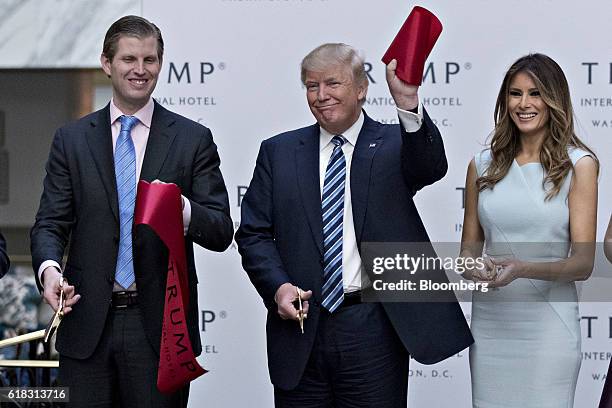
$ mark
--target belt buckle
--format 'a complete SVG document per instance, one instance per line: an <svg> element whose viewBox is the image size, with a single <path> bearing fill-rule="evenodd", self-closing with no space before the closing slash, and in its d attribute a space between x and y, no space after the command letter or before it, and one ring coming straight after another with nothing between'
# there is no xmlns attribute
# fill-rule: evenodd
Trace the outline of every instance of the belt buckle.
<svg viewBox="0 0 612 408"><path fill-rule="evenodd" d="M126 304L113 304L111 299L112 308L115 310L120 309L125 309L128 307L129 303L129 296L127 291L118 291L113 294L116 298L117 302L125 300Z"/></svg>
<svg viewBox="0 0 612 408"><path fill-rule="evenodd" d="M135 300L137 296L137 292L133 291L129 291L127 292L126 293L126 301L127 306L131 306L136 304L136 300Z"/></svg>

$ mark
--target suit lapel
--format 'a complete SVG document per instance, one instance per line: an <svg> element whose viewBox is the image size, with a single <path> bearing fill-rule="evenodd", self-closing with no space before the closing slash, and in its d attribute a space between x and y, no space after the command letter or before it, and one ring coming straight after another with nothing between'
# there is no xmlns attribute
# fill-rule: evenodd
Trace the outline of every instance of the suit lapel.
<svg viewBox="0 0 612 408"><path fill-rule="evenodd" d="M91 122L91 126L86 136L87 142L90 150L92 154L93 160L101 178L112 212L118 222L118 203L114 165L113 149L110 122L110 104L98 112L98 115L94 116Z"/></svg>
<svg viewBox="0 0 612 408"><path fill-rule="evenodd" d="M172 127L175 121L173 117L167 113L169 112L155 101L155 104L150 131L140 175L140 180L152 181L156 179L162 167L176 135L176 131Z"/></svg>
<svg viewBox="0 0 612 408"><path fill-rule="evenodd" d="M351 193L351 200L353 212L353 219L357 243L360 244L367 207L368 196L370 183L370 176L373 159L376 152L383 143L382 134L382 126L371 119L364 113L365 117L363 126L359 134L352 158L350 179Z"/></svg>
<svg viewBox="0 0 612 408"><path fill-rule="evenodd" d="M314 240L321 254L323 254L323 229L321 203L319 169L319 128L316 124L306 129L296 149L296 155L295 159L297 175L297 182L301 197L301 201L309 223Z"/></svg>

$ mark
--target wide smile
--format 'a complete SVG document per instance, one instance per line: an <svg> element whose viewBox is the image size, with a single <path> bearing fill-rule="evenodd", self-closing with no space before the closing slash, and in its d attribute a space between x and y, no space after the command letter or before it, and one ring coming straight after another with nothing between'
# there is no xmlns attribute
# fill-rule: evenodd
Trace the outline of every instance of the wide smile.
<svg viewBox="0 0 612 408"><path fill-rule="evenodd" d="M537 116L537 113L533 112L526 113L520 112L521 113L516 113L516 117L517 116L519 120L524 121L528 121L532 119Z"/></svg>
<svg viewBox="0 0 612 408"><path fill-rule="evenodd" d="M145 86L148 82L148 79L138 78L132 78L127 80L129 81L129 82L137 87L141 87Z"/></svg>

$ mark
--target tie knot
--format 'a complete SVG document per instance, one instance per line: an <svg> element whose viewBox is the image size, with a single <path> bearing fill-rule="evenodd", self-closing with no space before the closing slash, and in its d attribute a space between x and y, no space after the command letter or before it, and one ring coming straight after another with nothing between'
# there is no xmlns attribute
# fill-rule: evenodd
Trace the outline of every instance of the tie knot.
<svg viewBox="0 0 612 408"><path fill-rule="evenodd" d="M331 142L337 147L340 147L345 143L347 142L343 135L336 135L332 138Z"/></svg>
<svg viewBox="0 0 612 408"><path fill-rule="evenodd" d="M121 127L121 131L125 131L130 132L133 126L139 121L137 117L133 116L121 115L123 116L120 116Z"/></svg>

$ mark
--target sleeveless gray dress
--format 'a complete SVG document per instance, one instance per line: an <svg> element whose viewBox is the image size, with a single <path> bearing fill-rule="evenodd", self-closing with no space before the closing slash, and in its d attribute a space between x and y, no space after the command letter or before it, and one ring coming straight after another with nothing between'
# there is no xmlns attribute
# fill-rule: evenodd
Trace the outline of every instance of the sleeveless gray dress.
<svg viewBox="0 0 612 408"><path fill-rule="evenodd" d="M530 279L517 279L507 286L486 292L475 292L473 296L471 326L475 342L470 349L470 363L472 383L472 400L474 408L548 408L573 408L574 394L581 361L580 349L581 343L576 287L574 282L565 283ZM548 262L567 258L570 247L568 195L572 173L568 174L558 195L547 201L542 183L545 175L540 163L530 163L520 166L514 161L507 175L491 189L480 191L478 202L478 216L485 235L485 254L494 257L511 257L532 262ZM479 177L485 172L490 160L490 151L486 150L474 157ZM569 155L574 164L589 152L571 148Z"/></svg>

